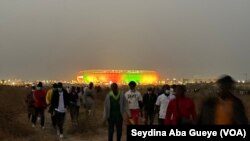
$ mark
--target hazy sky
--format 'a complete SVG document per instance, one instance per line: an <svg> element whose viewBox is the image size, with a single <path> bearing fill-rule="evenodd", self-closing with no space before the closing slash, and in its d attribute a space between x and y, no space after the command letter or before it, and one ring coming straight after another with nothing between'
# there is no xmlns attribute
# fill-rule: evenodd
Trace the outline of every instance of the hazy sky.
<svg viewBox="0 0 250 141"><path fill-rule="evenodd" d="M30 80L39 79L74 79L79 70L94 69L143 69L159 71L163 77L172 77L215 76L227 73L238 79L245 79L244 73L250 73L250 1L248 0L112 0L114 1L106 0L0 0L0 79L17 78Z"/></svg>

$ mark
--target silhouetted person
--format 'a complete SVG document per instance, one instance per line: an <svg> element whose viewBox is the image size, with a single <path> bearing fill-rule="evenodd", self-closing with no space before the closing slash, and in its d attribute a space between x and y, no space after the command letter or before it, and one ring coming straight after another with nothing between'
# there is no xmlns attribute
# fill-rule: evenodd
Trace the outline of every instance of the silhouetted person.
<svg viewBox="0 0 250 141"><path fill-rule="evenodd" d="M116 138L117 136L117 141L121 141L122 131L123 120L123 116L127 111L127 105L126 100L124 94L123 94L119 91L118 86L116 83L112 83L114 84L111 84L111 90L107 95L105 99L104 106L104 121L108 121L108 141L113 141L114 127L116 127L116 131L117 133Z"/></svg>
<svg viewBox="0 0 250 141"><path fill-rule="evenodd" d="M146 125L148 124L152 125L154 121L155 111L155 104L157 99L157 95L154 92L152 87L150 87L147 89L147 93L143 95L143 104L144 116L145 120L144 124Z"/></svg>
<svg viewBox="0 0 250 141"><path fill-rule="evenodd" d="M77 126L78 124L78 116L77 118L78 114L78 111L79 109L77 104L79 96L78 95L77 90L76 92L76 87L74 86L72 86L69 94L69 107L70 115L72 123L73 126Z"/></svg>
<svg viewBox="0 0 250 141"><path fill-rule="evenodd" d="M31 89L31 91L29 91L25 100L25 101L27 105L28 119L30 122L31 120L31 119L34 115L35 111L34 102L35 104L34 97L34 91L36 90L36 86L32 84Z"/></svg>
<svg viewBox="0 0 250 141"><path fill-rule="evenodd" d="M236 82L235 81L232 77L228 75L223 76L217 80L217 83L219 87L219 92L217 96L218 97L211 97L205 100L201 108L200 115L199 114L198 124L207 125L230 125L234 124L238 125L243 124L248 124L248 120L246 115L245 108L241 100L238 98L233 94L234 88Z"/></svg>
<svg viewBox="0 0 250 141"><path fill-rule="evenodd" d="M176 98L170 101L168 106L166 115L166 119L165 123L168 125L178 125L191 124L195 124L197 117L196 112L195 105L192 99L185 96L186 91L186 87L183 85L177 85L176 88L176 92L175 94Z"/></svg>

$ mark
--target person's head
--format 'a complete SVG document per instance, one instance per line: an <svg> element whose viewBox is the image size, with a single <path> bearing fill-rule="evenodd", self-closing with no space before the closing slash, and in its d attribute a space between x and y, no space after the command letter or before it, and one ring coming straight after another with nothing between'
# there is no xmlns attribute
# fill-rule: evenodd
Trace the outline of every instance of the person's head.
<svg viewBox="0 0 250 141"><path fill-rule="evenodd" d="M57 83L54 83L52 86L53 90L56 90L57 88Z"/></svg>
<svg viewBox="0 0 250 141"><path fill-rule="evenodd" d="M63 91L63 84L60 82L58 82L57 87L59 92Z"/></svg>
<svg viewBox="0 0 250 141"><path fill-rule="evenodd" d="M74 86L71 87L71 92L76 92L76 87Z"/></svg>
<svg viewBox="0 0 250 141"><path fill-rule="evenodd" d="M175 95L178 99L178 97L183 97L185 95L186 91L186 86L184 85L177 85L176 87L176 91Z"/></svg>
<svg viewBox="0 0 250 141"><path fill-rule="evenodd" d="M162 86L162 89L163 93L169 94L170 92L170 86L167 84L166 84Z"/></svg>
<svg viewBox="0 0 250 141"><path fill-rule="evenodd" d="M129 85L130 90L135 90L136 86L136 82L135 81L131 81L130 80Z"/></svg>
<svg viewBox="0 0 250 141"><path fill-rule="evenodd" d="M217 81L218 86L220 90L220 94L223 94L219 96L223 96L222 95L224 96L226 94L230 94L231 92L234 88L235 82L236 84L235 80L230 76L228 75L224 75L220 77Z"/></svg>
<svg viewBox="0 0 250 141"><path fill-rule="evenodd" d="M76 89L78 93L81 92L81 87L77 87Z"/></svg>
<svg viewBox="0 0 250 141"><path fill-rule="evenodd" d="M41 82L40 81L37 85L37 90L41 90L43 87L43 83Z"/></svg>
<svg viewBox="0 0 250 141"><path fill-rule="evenodd" d="M171 86L171 89L174 93L176 90L176 86L178 85L174 84Z"/></svg>
<svg viewBox="0 0 250 141"><path fill-rule="evenodd" d="M148 94L152 94L153 92L153 88L152 87L148 87L147 90Z"/></svg>
<svg viewBox="0 0 250 141"><path fill-rule="evenodd" d="M111 89L115 95L116 94L118 93L118 87L117 83L112 83L111 85Z"/></svg>
<svg viewBox="0 0 250 141"><path fill-rule="evenodd" d="M92 89L94 86L93 82L90 82L89 84L89 88Z"/></svg>

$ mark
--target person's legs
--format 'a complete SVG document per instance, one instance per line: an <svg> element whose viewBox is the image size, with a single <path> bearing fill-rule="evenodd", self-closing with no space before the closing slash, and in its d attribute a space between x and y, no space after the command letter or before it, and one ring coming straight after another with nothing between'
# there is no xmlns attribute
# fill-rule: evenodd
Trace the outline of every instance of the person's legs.
<svg viewBox="0 0 250 141"><path fill-rule="evenodd" d="M154 114L151 113L150 115L149 113L149 117L150 125L153 125L154 121Z"/></svg>
<svg viewBox="0 0 250 141"><path fill-rule="evenodd" d="M56 127L56 118L55 114L51 113L51 117L52 125L55 129Z"/></svg>
<svg viewBox="0 0 250 141"><path fill-rule="evenodd" d="M37 108L35 108L34 115L32 117L32 121L34 127L36 124L37 119L38 115L39 112Z"/></svg>
<svg viewBox="0 0 250 141"><path fill-rule="evenodd" d="M165 119L159 119L159 125L165 125Z"/></svg>
<svg viewBox="0 0 250 141"><path fill-rule="evenodd" d="M58 123L59 131L62 136L63 133L63 128L65 116L65 113L58 113Z"/></svg>
<svg viewBox="0 0 250 141"><path fill-rule="evenodd" d="M73 124L74 120L74 109L72 105L71 105L69 109L70 111L70 116L72 124Z"/></svg>
<svg viewBox="0 0 250 141"><path fill-rule="evenodd" d="M40 108L42 109L39 109L40 116L41 120L41 127L44 127L45 120L45 116L44 109Z"/></svg>
<svg viewBox="0 0 250 141"><path fill-rule="evenodd" d="M144 120L144 125L148 125L148 114L145 110L144 115L144 116L145 122Z"/></svg>
<svg viewBox="0 0 250 141"><path fill-rule="evenodd" d="M80 107L78 105L76 108L76 123L78 126L79 113Z"/></svg>
<svg viewBox="0 0 250 141"><path fill-rule="evenodd" d="M114 120L113 122L110 118L108 121L109 126L108 124L108 141L113 141L114 127L115 125Z"/></svg>
<svg viewBox="0 0 250 141"><path fill-rule="evenodd" d="M116 125L117 139L117 141L121 141L122 133L122 131L123 119L122 119L118 121L117 120Z"/></svg>
<svg viewBox="0 0 250 141"><path fill-rule="evenodd" d="M131 111L132 117L134 121L135 125L138 125L139 121L139 116L140 110L138 109L132 109Z"/></svg>

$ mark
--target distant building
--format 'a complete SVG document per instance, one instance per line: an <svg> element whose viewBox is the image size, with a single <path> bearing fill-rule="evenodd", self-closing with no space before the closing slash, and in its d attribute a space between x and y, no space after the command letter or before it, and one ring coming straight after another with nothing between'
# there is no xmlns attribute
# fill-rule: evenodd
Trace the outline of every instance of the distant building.
<svg viewBox="0 0 250 141"><path fill-rule="evenodd" d="M160 77L158 72L149 70L86 70L78 73L77 77L77 81L80 83L89 83L91 82L99 84L109 84L113 82L115 82L119 84L127 84L131 81L135 81L137 84L141 85L154 84L158 84L159 82L159 77Z"/></svg>

